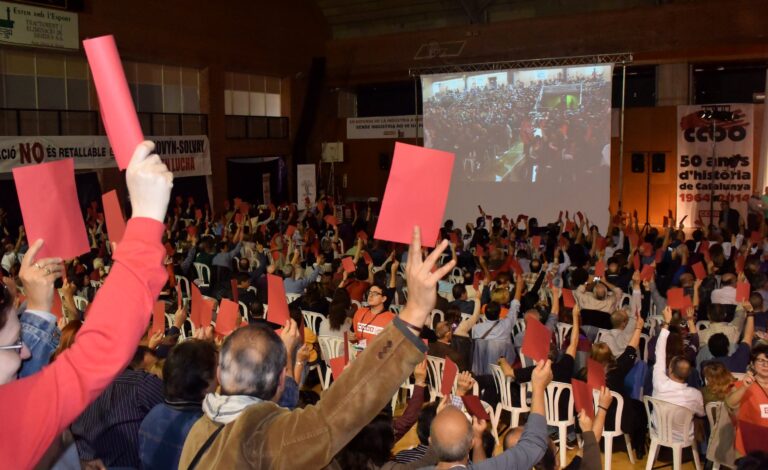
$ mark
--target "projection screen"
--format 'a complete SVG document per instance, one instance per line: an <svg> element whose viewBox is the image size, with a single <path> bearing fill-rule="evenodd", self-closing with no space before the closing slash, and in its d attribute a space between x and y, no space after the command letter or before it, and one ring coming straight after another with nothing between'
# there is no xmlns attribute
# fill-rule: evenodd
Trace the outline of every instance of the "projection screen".
<svg viewBox="0 0 768 470"><path fill-rule="evenodd" d="M603 230L607 227L610 192L611 81L613 65L592 65L539 69L522 69L454 74L422 75L425 147L454 152L456 156L445 216L461 227L478 216L478 203L489 214L513 218L522 213L539 219L540 224L555 220L559 211L583 212Z"/></svg>

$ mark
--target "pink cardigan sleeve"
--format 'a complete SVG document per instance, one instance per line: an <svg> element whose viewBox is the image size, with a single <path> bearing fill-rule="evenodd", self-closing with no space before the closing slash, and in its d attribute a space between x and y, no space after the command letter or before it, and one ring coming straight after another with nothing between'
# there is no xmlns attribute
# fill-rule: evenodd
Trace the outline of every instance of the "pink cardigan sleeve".
<svg viewBox="0 0 768 470"><path fill-rule="evenodd" d="M76 418L125 368L136 351L137 346L147 327L154 303L167 278L167 273L163 266L164 248L161 242L164 225L148 218L136 218L129 221L123 239L114 255L114 262L107 279L97 294L74 344L53 363L36 374L0 387L0 415L2 422L0 429L0 462L9 468L25 469L33 467L57 435Z"/></svg>

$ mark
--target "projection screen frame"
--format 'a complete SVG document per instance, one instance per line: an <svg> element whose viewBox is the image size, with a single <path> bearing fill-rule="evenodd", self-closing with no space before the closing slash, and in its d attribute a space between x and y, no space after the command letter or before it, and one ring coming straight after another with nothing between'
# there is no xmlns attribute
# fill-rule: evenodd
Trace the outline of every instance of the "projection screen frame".
<svg viewBox="0 0 768 470"><path fill-rule="evenodd" d="M414 115L418 127L418 83L422 75L452 73L461 73L530 68L543 68L588 65L604 65L611 64L622 67L622 93L620 110L619 153L618 209L621 210L623 201L624 139L624 130L626 83L626 67L634 62L633 55L629 52L563 57L530 59L462 64L443 64L439 65L409 68L409 76L413 78L415 90L414 97L415 102ZM418 142L418 136L415 136L415 143Z"/></svg>

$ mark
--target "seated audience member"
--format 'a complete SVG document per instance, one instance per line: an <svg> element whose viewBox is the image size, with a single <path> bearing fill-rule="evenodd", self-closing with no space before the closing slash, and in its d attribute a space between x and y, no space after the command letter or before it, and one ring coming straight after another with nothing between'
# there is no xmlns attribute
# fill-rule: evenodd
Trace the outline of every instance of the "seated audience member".
<svg viewBox="0 0 768 470"><path fill-rule="evenodd" d="M623 291L604 279L596 282L589 282L580 285L573 292L576 301L582 310L593 310L611 313L620 307Z"/></svg>
<svg viewBox="0 0 768 470"><path fill-rule="evenodd" d="M731 373L722 362L711 361L705 364L702 369L702 373L705 384L701 390L705 405L711 402L715 402L724 401L731 388L736 380Z"/></svg>
<svg viewBox="0 0 768 470"><path fill-rule="evenodd" d="M350 301L348 292L344 289L337 289L329 308L329 315L321 321L317 336L329 336L343 338L345 333L350 333L349 337L352 338L352 319L350 315Z"/></svg>
<svg viewBox="0 0 768 470"><path fill-rule="evenodd" d="M736 305L735 314L731 322L726 322L726 306L722 304L710 304L707 312L710 322L706 329L699 331L699 340L701 344L707 344L711 336L720 333L724 334L727 338L730 344L738 344L746 318L746 303L743 305ZM762 307L762 299L759 294L753 293L750 297L750 303L753 311L760 311ZM759 308L755 309L754 305L755 301L759 303Z"/></svg>
<svg viewBox="0 0 768 470"><path fill-rule="evenodd" d="M711 359L703 361L702 365L714 361L723 363L729 371L733 372L742 373L746 372L747 367L749 363L751 346L754 335L754 315L750 312L747 317L742 341L737 345L735 351L730 353L730 344L727 336L721 332L710 336L707 345L699 352L699 357L706 357L707 352L711 355Z"/></svg>
<svg viewBox="0 0 768 470"><path fill-rule="evenodd" d="M149 156L155 146L150 142L143 142L137 148L125 175L132 205L132 217L113 257L113 264L108 277L89 309L88 320L81 329L73 346L62 353L54 363L21 381L14 381L21 362L29 353L20 339L20 330L12 299L5 288L0 306L0 340L0 368L4 371L0 381L0 411L4 424L0 433L0 461L16 468L29 468L34 466L50 444L110 383L125 367L135 352L139 340L144 334L154 303L168 275L162 263L166 252L161 242L164 218L169 199L173 177L157 155ZM44 290L50 303L53 298L53 283L62 273L61 258L35 259L44 241L36 240L22 260L22 271L37 270L39 274L24 288Z"/></svg>
<svg viewBox="0 0 768 470"><path fill-rule="evenodd" d="M342 287L346 288L350 295L351 299L358 302L362 302L366 300L364 296L371 286L368 280L369 276L368 269L363 265L357 267L356 271L350 274L351 278L342 284Z"/></svg>
<svg viewBox="0 0 768 470"><path fill-rule="evenodd" d="M187 438L180 462L180 468L188 468L194 459L199 467L322 468L364 428L388 402L417 365L422 362L426 348L417 335L434 305L437 281L454 268L452 261L432 272L432 268L447 244L442 242L424 262L421 257L420 231L414 228L414 240L409 251L406 273L409 296L408 303L398 317L393 320L343 372L315 406L289 411L278 407L274 402L280 398L284 382L286 364L299 339L295 322L289 321L280 338L270 330L251 326L238 329L225 339L220 355L218 375L222 393L207 394L203 404L204 416L193 426ZM358 390L358 399L350 400L348 394L351 389Z"/></svg>
<svg viewBox="0 0 768 470"><path fill-rule="evenodd" d="M304 272L299 263L298 258L300 252L296 249L293 263L283 266L284 284L286 294L303 294L307 287L311 283L316 283L321 268L324 263L322 254L318 254L317 262L312 266L312 270L308 272Z"/></svg>
<svg viewBox="0 0 768 470"><path fill-rule="evenodd" d="M202 401L206 393L212 392L216 387L217 350L212 342L191 340L176 345L170 352L163 365L164 402L157 405L146 415L139 428L139 445L140 467L146 470L178 468L178 463L186 437L193 424L202 416Z"/></svg>
<svg viewBox="0 0 768 470"><path fill-rule="evenodd" d="M486 458L480 438L483 432L477 433L478 428L485 429L485 422L474 419L474 424L469 422L463 412L452 406L448 406L437 414L432 423L429 442L436 453L439 461L438 466L429 468L451 468L458 467L478 469L530 469L543 457L548 445L545 414L545 389L552 380L551 363L542 361L535 369L532 375L532 394L531 411L522 436L515 446L492 458ZM470 450L474 451L472 464L469 460Z"/></svg>
<svg viewBox="0 0 768 470"><path fill-rule="evenodd" d="M80 458L86 466L98 464L108 467L120 467L137 468L139 464L139 426L150 410L163 401L162 382L158 377L141 369L145 353L144 349L140 347L129 367L110 384L105 390L73 423L70 428L75 440Z"/></svg>
<svg viewBox="0 0 768 470"><path fill-rule="evenodd" d="M487 321L475 325L472 329L472 339L499 340L509 341L513 326L516 323L520 308L520 300L522 296L523 282L518 277L515 288L515 296L511 302L508 315L502 319L500 318L501 312L501 305L495 302L490 302L486 307L485 315Z"/></svg>
<svg viewBox="0 0 768 470"><path fill-rule="evenodd" d="M400 451L394 458L395 462L404 464L418 461L425 455L429 446L430 427L433 420L436 415L439 402L432 402L423 407L419 413L416 430L419 443L416 447Z"/></svg>
<svg viewBox="0 0 768 470"><path fill-rule="evenodd" d="M467 338L470 336L472 328L477 324L481 317L481 298L483 285L481 282L478 289L475 294L473 301L474 306L469 318L463 320L460 315L450 315L451 309L450 307L446 312L446 319L456 323L457 325L453 333L454 338L458 337Z"/></svg>
<svg viewBox="0 0 768 470"><path fill-rule="evenodd" d="M714 304L736 305L736 292L737 276L732 273L725 273L721 278L721 287L712 291L711 296L711 302Z"/></svg>
<svg viewBox="0 0 768 470"><path fill-rule="evenodd" d="M435 330L437 337L437 341L429 344L427 355L439 358L450 358L458 367L460 371L468 370L468 365L463 355L458 351L452 347L452 340L453 334L451 330L451 325L445 321L437 323Z"/></svg>
<svg viewBox="0 0 768 470"><path fill-rule="evenodd" d="M744 422L758 427L763 433L758 439L764 438L764 433L768 431L768 417L764 411L768 405L768 396L766 392L768 388L768 345L762 344L753 347L751 355L751 369L745 376L742 381L736 383L732 390L727 396L725 400L726 405L735 416L736 430L736 438L735 447L738 455L745 456L750 450L745 447L745 439L742 433L744 432L740 423ZM751 440L754 441L754 435Z"/></svg>
<svg viewBox="0 0 768 470"><path fill-rule="evenodd" d="M330 302L323 296L320 284L316 282L311 282L306 289L306 293L297 300L298 304L302 310L318 313L324 316L327 316L329 311Z"/></svg>
<svg viewBox="0 0 768 470"><path fill-rule="evenodd" d="M468 300L468 296L466 286L462 284L455 284L452 288L452 295L454 299L451 303L452 306L456 306L462 313L468 314L472 314L474 307L474 301Z"/></svg>
<svg viewBox="0 0 768 470"><path fill-rule="evenodd" d="M395 317L394 313L388 311L386 306L388 299L384 294L385 286L373 284L367 292L367 298L368 306L359 308L354 314L352 323L355 336L362 345L369 343L389 325ZM423 325L416 325L422 329Z"/></svg>
<svg viewBox="0 0 768 470"><path fill-rule="evenodd" d="M668 307L663 310L664 322L658 335L655 352L655 362L652 375L653 383L653 397L667 402L687 408L699 417L704 417L704 408L702 394L698 389L688 386L686 382L693 368L689 360L681 356L674 356L668 362L666 353L669 334L669 323L672 319L672 310ZM691 423L691 435L693 432L693 423Z"/></svg>
<svg viewBox="0 0 768 470"><path fill-rule="evenodd" d="M633 281L632 299L628 310L622 309L618 309L612 313L610 318L612 329L603 333L600 341L606 344L615 358L621 356L634 333L635 327L636 312L640 310L641 296L639 274L636 270L636 275Z"/></svg>
<svg viewBox="0 0 768 470"><path fill-rule="evenodd" d="M304 344L309 350L309 363L312 364L318 361L318 344L317 337L309 327L304 322L302 311L298 306L291 304L289 308L290 317L299 325L303 325L303 332L300 333L304 340Z"/></svg>

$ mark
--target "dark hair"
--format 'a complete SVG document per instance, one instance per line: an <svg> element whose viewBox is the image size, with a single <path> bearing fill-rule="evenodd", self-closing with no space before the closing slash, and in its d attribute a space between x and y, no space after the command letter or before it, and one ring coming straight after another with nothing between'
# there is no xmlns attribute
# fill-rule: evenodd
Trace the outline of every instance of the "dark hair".
<svg viewBox="0 0 768 470"><path fill-rule="evenodd" d="M460 300L461 296L465 294L466 292L466 286L463 284L455 284L452 288L452 294L454 299L456 300Z"/></svg>
<svg viewBox="0 0 768 470"><path fill-rule="evenodd" d="M544 453L544 454L540 460L534 467L535 470L555 470L556 457L551 445L548 444Z"/></svg>
<svg viewBox="0 0 768 470"><path fill-rule="evenodd" d="M707 311L709 319L713 322L720 322L724 321L726 313L725 314L724 305L715 303L711 303L708 307Z"/></svg>
<svg viewBox="0 0 768 470"><path fill-rule="evenodd" d="M423 407L418 418L416 431L420 443L424 445L429 445L430 430L431 424L437 413L438 402L432 402Z"/></svg>
<svg viewBox="0 0 768 470"><path fill-rule="evenodd" d="M496 302L491 301L486 305L485 314L487 319L491 321L498 320L501 312L501 306Z"/></svg>
<svg viewBox="0 0 768 470"><path fill-rule="evenodd" d="M765 343L761 343L751 348L750 361L752 363L754 363L758 356L762 353L768 359L768 345L764 344Z"/></svg>
<svg viewBox="0 0 768 470"><path fill-rule="evenodd" d="M163 366L164 393L167 399L199 402L203 400L206 391L216 376L217 356L217 351L212 342L192 339L178 344L172 348Z"/></svg>
<svg viewBox="0 0 768 470"><path fill-rule="evenodd" d="M270 401L277 393L281 374L286 365L287 353L284 344L278 335L270 328L259 325L251 325L237 329L225 339L220 352L219 363L222 395L246 395Z"/></svg>
<svg viewBox="0 0 768 470"><path fill-rule="evenodd" d="M683 356L674 356L671 360L669 366L669 371L676 377L682 380L687 380L690 375L692 371L691 363Z"/></svg>
<svg viewBox="0 0 768 470"><path fill-rule="evenodd" d="M389 459L394 442L394 433L390 416L380 414L361 430L336 456L336 460L340 467L346 470L366 470L371 468L371 462L377 467L383 466Z"/></svg>
<svg viewBox="0 0 768 470"><path fill-rule="evenodd" d="M341 302L333 302L329 308L328 318L331 330L336 331L340 330L344 323L347 317L348 306L346 306Z"/></svg>
<svg viewBox="0 0 768 470"><path fill-rule="evenodd" d="M726 335L722 333L716 333L711 336L708 341L707 344L710 351L714 357L724 357L728 356L729 349L730 343Z"/></svg>
<svg viewBox="0 0 768 470"><path fill-rule="evenodd" d="M490 459L493 454L496 444L495 438L489 429L486 429L482 435L482 444L486 457Z"/></svg>
<svg viewBox="0 0 768 470"><path fill-rule="evenodd" d="M768 453L760 451L753 451L735 461L737 470L760 470L768 467Z"/></svg>
<svg viewBox="0 0 768 470"><path fill-rule="evenodd" d="M2 294L0 294L0 331L4 328L11 313L15 314L15 310L13 307L13 299L10 293L8 288L3 283L0 287L2 290Z"/></svg>

